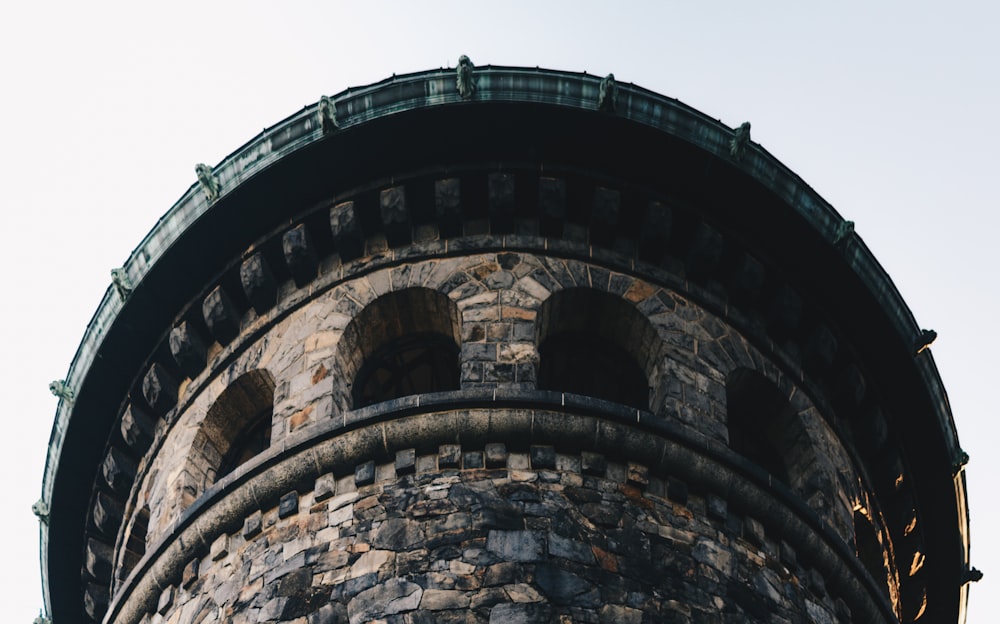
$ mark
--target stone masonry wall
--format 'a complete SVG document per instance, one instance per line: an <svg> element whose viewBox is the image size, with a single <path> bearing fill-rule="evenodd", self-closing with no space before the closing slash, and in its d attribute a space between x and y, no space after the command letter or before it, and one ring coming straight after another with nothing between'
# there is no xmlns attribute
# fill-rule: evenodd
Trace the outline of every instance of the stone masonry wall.
<svg viewBox="0 0 1000 624"><path fill-rule="evenodd" d="M313 491L287 493L278 506L252 513L237 532L218 537L207 554L188 563L181 582L162 591L156 613L147 614L143 624L292 623L552 622L793 623L805 614L818 624L849 623L852 615L843 600L828 593L822 575L800 564L789 545L767 534L756 519L735 515L721 498L690 492L679 482L652 477L641 466L610 463L599 455L557 455L551 447L532 447L530 453L509 453L499 444L473 451L445 444L437 455L420 456L402 451L394 464L359 466L355 474L336 480L332 474L318 478Z"/></svg>
<svg viewBox="0 0 1000 624"><path fill-rule="evenodd" d="M790 622L794 613L815 612L816 622L836 621L837 606L820 591L806 590L808 573L781 559L782 547L763 538L760 526L726 514L722 499L671 501L653 484L645 495L618 479L580 474L579 459L562 458L558 472L530 471L515 459L512 471L425 470L396 484L387 480L355 490L338 481L336 499L303 492L296 513L279 519L277 510L264 510L260 535L232 535L227 547L198 562L199 572L173 591L154 621L285 621L301 623L310 606L333 597L330 609L366 622L366 603L394 604L402 621L531 621L533 613L571 616L576 621L642 621L643 614L659 613L678 622L741 622L769 605ZM221 368L210 361L204 373L182 385L177 412L158 451L143 461L127 514L145 505L151 510L146 545L159 542L215 478L211 467L191 465L206 455L194 447L207 413L226 388L247 372L262 370L275 380L271 447L312 423L339 418L351 408L351 376L342 372L357 370L356 354L374 351L375 334L352 329L352 320L384 295L420 288L408 314L452 315L460 337L461 387L535 389L538 349L542 305L556 292L583 287L620 297L648 320L656 335L632 337L633 354L650 377L651 411L714 446L727 446L726 378L741 366L761 373L787 397L795 415L792 488L846 544L854 544L854 503L867 498L848 455L812 401L781 368L726 323L675 291L582 261L517 253L485 253L421 261L377 270L312 295L281 318L260 317L245 324L254 340L230 345L228 364ZM428 551L443 526L456 534ZM498 521L473 516L477 508ZM627 511L611 518L616 504ZM669 586L650 581L661 576Z"/></svg>

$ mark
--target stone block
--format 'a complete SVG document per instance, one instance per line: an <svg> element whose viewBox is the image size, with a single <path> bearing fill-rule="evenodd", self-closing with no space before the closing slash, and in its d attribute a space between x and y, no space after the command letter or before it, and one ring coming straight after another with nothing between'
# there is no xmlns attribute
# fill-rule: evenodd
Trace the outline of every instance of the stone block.
<svg viewBox="0 0 1000 624"><path fill-rule="evenodd" d="M604 477L607 470L607 462L606 457L602 454L585 451L581 452L581 472L586 475Z"/></svg>
<svg viewBox="0 0 1000 624"><path fill-rule="evenodd" d="M830 329L824 324L819 324L810 333L803 352L803 365L812 372L821 373L829 369L833 363L837 353L838 343Z"/></svg>
<svg viewBox="0 0 1000 624"><path fill-rule="evenodd" d="M700 222L695 229L694 235L685 258L685 270L690 278L704 280L713 276L719 267L723 256L724 248L724 239L722 234L704 222Z"/></svg>
<svg viewBox="0 0 1000 624"><path fill-rule="evenodd" d="M176 405L178 396L178 383L171 373L161 364L153 362L143 379L142 386L143 396L154 412L161 416L165 416Z"/></svg>
<svg viewBox="0 0 1000 624"><path fill-rule="evenodd" d="M113 539L117 537L117 533L123 519L124 507L123 503L119 500L103 492L99 492L94 500L94 506L92 510L92 518L94 526L106 537Z"/></svg>
<svg viewBox="0 0 1000 624"><path fill-rule="evenodd" d="M732 300L737 302L751 304L758 300L764 287L765 277L765 270L762 264L751 255L743 253L729 275L727 282L729 295Z"/></svg>
<svg viewBox="0 0 1000 624"><path fill-rule="evenodd" d="M649 471L648 467L637 463L629 462L627 468L627 482L633 485L640 487L648 486L649 482Z"/></svg>
<svg viewBox="0 0 1000 624"><path fill-rule="evenodd" d="M317 478L314 487L314 500L317 502L322 502L334 496L336 492L336 480L333 473L327 473Z"/></svg>
<svg viewBox="0 0 1000 624"><path fill-rule="evenodd" d="M204 299L202 303L202 314L210 333L221 345L228 345L240 332L240 312L236 305L221 286L217 286Z"/></svg>
<svg viewBox="0 0 1000 624"><path fill-rule="evenodd" d="M860 406L865 397L866 389L866 383L863 375L855 364L851 363L846 366L836 375L835 386L835 390L836 398L850 409L855 409Z"/></svg>
<svg viewBox="0 0 1000 624"><path fill-rule="evenodd" d="M496 172L489 174L487 182L490 228L492 233L512 233L514 229L514 216L516 203L515 194L515 176L511 173Z"/></svg>
<svg viewBox="0 0 1000 624"><path fill-rule="evenodd" d="M688 501L689 491L688 487L686 483L676 478L671 477L667 479L667 496L669 500L681 504L687 504Z"/></svg>
<svg viewBox="0 0 1000 624"><path fill-rule="evenodd" d="M544 559L546 551L544 536L539 531L525 530L491 530L488 534L486 549L498 556L503 560L524 562L537 561Z"/></svg>
<svg viewBox="0 0 1000 624"><path fill-rule="evenodd" d="M198 579L199 563L199 558L194 558L185 565L182 574L181 587L185 589L189 588Z"/></svg>
<svg viewBox="0 0 1000 624"><path fill-rule="evenodd" d="M749 516L744 518L743 523L743 537L752 544L758 547L764 547L765 533L763 525L755 519Z"/></svg>
<svg viewBox="0 0 1000 624"><path fill-rule="evenodd" d="M155 433L156 423L155 418L135 403L130 403L122 416L120 429L123 440L139 455L143 455L151 444Z"/></svg>
<svg viewBox="0 0 1000 624"><path fill-rule="evenodd" d="M652 200L647 205L643 224L640 230L638 252L640 259L649 262L658 262L667 252L668 244L672 230L672 210L670 206Z"/></svg>
<svg viewBox="0 0 1000 624"><path fill-rule="evenodd" d="M618 227L621 201L620 192L616 190L597 186L594 190L594 194L590 228L590 240L592 244L610 246L616 236Z"/></svg>
<svg viewBox="0 0 1000 624"><path fill-rule="evenodd" d="M457 444L445 444L439 446L438 457L438 466L441 468L452 468L459 467L461 460L461 446Z"/></svg>
<svg viewBox="0 0 1000 624"><path fill-rule="evenodd" d="M358 465L355 469L355 478L354 476L355 485L359 487L372 484L375 480L375 465L373 461L369 461Z"/></svg>
<svg viewBox="0 0 1000 624"><path fill-rule="evenodd" d="M304 223L296 226L285 232L282 237L282 248L284 259L295 284L301 289L318 276L318 261L316 252L305 224Z"/></svg>
<svg viewBox="0 0 1000 624"><path fill-rule="evenodd" d="M561 179L542 177L539 180L539 228L542 236L561 238L566 215L566 194L565 181Z"/></svg>
<svg viewBox="0 0 1000 624"><path fill-rule="evenodd" d="M166 615L173 605L174 604L175 590L174 586L171 585L166 587L160 594L157 605L157 613L161 615Z"/></svg>
<svg viewBox="0 0 1000 624"><path fill-rule="evenodd" d="M384 582L358 593L348 604L349 624L362 624L382 619L386 616L414 610L419 606L424 590L417 584L402 578L389 578Z"/></svg>
<svg viewBox="0 0 1000 624"><path fill-rule="evenodd" d="M258 510L245 518L244 525L242 532L244 539L248 541L260 533L262 529L263 519L262 511Z"/></svg>
<svg viewBox="0 0 1000 624"><path fill-rule="evenodd" d="M714 494L708 494L706 501L706 512L709 517L716 520L725 521L728 517L728 505L726 500Z"/></svg>
<svg viewBox="0 0 1000 624"><path fill-rule="evenodd" d="M87 583L84 590L84 610L93 620L100 621L102 620L107 610L109 602L109 591L107 587L96 583Z"/></svg>
<svg viewBox="0 0 1000 624"><path fill-rule="evenodd" d="M258 315L262 315L274 306L277 300L278 284L266 259L261 253L255 253L242 262L240 268L240 277L243 290L248 300Z"/></svg>
<svg viewBox="0 0 1000 624"><path fill-rule="evenodd" d="M416 454L414 448L400 450L396 452L394 465L396 474L399 475L414 474L416 465Z"/></svg>
<svg viewBox="0 0 1000 624"><path fill-rule="evenodd" d="M230 547L230 535L223 533L214 540L210 548L209 556L212 561L218 561L228 556Z"/></svg>
<svg viewBox="0 0 1000 624"><path fill-rule="evenodd" d="M85 551L85 568L90 575L96 579L110 579L111 577L114 554L113 548L107 544L93 539L88 539Z"/></svg>
<svg viewBox="0 0 1000 624"><path fill-rule="evenodd" d="M541 602L535 603L504 603L495 605L490 611L489 624L534 624L551 621L551 608L548 604Z"/></svg>
<svg viewBox="0 0 1000 624"><path fill-rule="evenodd" d="M486 468L502 468L506 467L507 459L507 450L505 444L501 443L488 443L485 447L485 458Z"/></svg>
<svg viewBox="0 0 1000 624"><path fill-rule="evenodd" d="M120 450L111 446L102 464L102 473L106 482L117 495L124 497L128 495L136 476L137 466L136 461Z"/></svg>
<svg viewBox="0 0 1000 624"><path fill-rule="evenodd" d="M299 496L298 492L293 490L285 494L279 499L278 514L278 518L285 518L298 513L299 505Z"/></svg>
<svg viewBox="0 0 1000 624"><path fill-rule="evenodd" d="M379 197L380 214L387 243L390 247L397 247L405 245L412 241L412 229L410 215L407 206L405 187L401 186L394 186L381 191Z"/></svg>
<svg viewBox="0 0 1000 624"><path fill-rule="evenodd" d="M783 285L771 296L767 311L767 328L772 335L778 338L785 338L797 329L801 320L802 312L802 302L798 294L789 285Z"/></svg>
<svg viewBox="0 0 1000 624"><path fill-rule="evenodd" d="M360 257L364 252L365 237L353 201L348 201L333 206L330 210L330 225L335 247L341 258L344 262Z"/></svg>
<svg viewBox="0 0 1000 624"><path fill-rule="evenodd" d="M779 555L781 561L790 569L794 569L797 564L797 555L795 549L788 543L784 540L780 540Z"/></svg>
<svg viewBox="0 0 1000 624"><path fill-rule="evenodd" d="M530 448L530 457L531 467L537 469L555 469L556 465L556 452L553 446L532 445Z"/></svg>
<svg viewBox="0 0 1000 624"><path fill-rule="evenodd" d="M478 451L464 452L463 459L463 469L480 469L484 467L484 457L482 452Z"/></svg>
<svg viewBox="0 0 1000 624"><path fill-rule="evenodd" d="M207 355L207 347L195 328L188 321L183 321L171 330L168 340L169 347L174 360L181 371L190 378L196 377L205 367Z"/></svg>
<svg viewBox="0 0 1000 624"><path fill-rule="evenodd" d="M434 206L435 214L442 237L453 237L462 234L461 187L460 180L456 178L436 180L434 190Z"/></svg>

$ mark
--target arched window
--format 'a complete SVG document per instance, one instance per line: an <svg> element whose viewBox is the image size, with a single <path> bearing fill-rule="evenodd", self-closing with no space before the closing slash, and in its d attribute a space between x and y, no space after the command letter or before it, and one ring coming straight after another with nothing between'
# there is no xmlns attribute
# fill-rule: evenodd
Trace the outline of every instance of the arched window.
<svg viewBox="0 0 1000 624"><path fill-rule="evenodd" d="M785 451L791 432L789 426L794 416L787 400L775 386L761 374L741 367L729 375L726 386L728 427L730 448L761 467L785 484L791 484Z"/></svg>
<svg viewBox="0 0 1000 624"><path fill-rule="evenodd" d="M267 448L270 443L274 389L274 382L268 371L256 370L244 374L231 383L221 394L209 410L199 433L207 438L206 442L211 448L215 473L214 480L218 480Z"/></svg>
<svg viewBox="0 0 1000 624"><path fill-rule="evenodd" d="M135 515L130 529L126 537L120 566L118 572L118 583L125 580L145 554L147 533L150 517L150 511L148 506L143 506Z"/></svg>
<svg viewBox="0 0 1000 624"><path fill-rule="evenodd" d="M459 376L458 357L458 347L450 337L430 331L402 336L390 340L376 351L363 366L354 385L356 406L362 406L410 395L437 391L458 389Z"/></svg>
<svg viewBox="0 0 1000 624"><path fill-rule="evenodd" d="M246 372L228 385L210 407L196 434L182 474L185 481L185 488L192 500L215 482L269 447L272 427L272 413L275 383L270 373L264 369Z"/></svg>
<svg viewBox="0 0 1000 624"><path fill-rule="evenodd" d="M899 582L891 557L886 551L875 524L864 507L854 510L854 523L856 554L861 563L887 597L898 609L899 601Z"/></svg>
<svg viewBox="0 0 1000 624"><path fill-rule="evenodd" d="M625 404L640 409L648 409L650 386L647 368L654 358L659 342L657 334L648 319L633 306L620 298L600 291L583 288L574 288L555 293L544 302L539 313L538 337L539 353L538 388L585 395Z"/></svg>
<svg viewBox="0 0 1000 624"><path fill-rule="evenodd" d="M354 408L410 395L459 389L460 384L459 349L459 313L455 304L447 296L428 288L411 288L382 295L366 307L346 327L338 349L339 367L348 378L353 378L351 397Z"/></svg>

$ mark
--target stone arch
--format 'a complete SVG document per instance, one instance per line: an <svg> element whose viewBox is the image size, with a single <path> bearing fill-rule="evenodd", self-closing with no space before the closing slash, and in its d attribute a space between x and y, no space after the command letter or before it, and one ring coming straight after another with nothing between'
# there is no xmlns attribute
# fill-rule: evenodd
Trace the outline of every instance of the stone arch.
<svg viewBox="0 0 1000 624"><path fill-rule="evenodd" d="M125 580L145 554L148 529L150 521L150 509L147 503L133 515L132 524L124 539L117 575L116 582L121 582Z"/></svg>
<svg viewBox="0 0 1000 624"><path fill-rule="evenodd" d="M438 291L420 286L386 293L374 300L358 313L345 328L336 352L336 366L345 382L350 385L349 394L351 406L356 408L369 404L412 394L459 389L460 314L455 303Z"/></svg>
<svg viewBox="0 0 1000 624"><path fill-rule="evenodd" d="M858 505L854 511L853 520L855 552L862 565L893 605L898 615L900 611L899 581L888 542L883 532L879 530L878 525L872 517L872 512L863 505Z"/></svg>
<svg viewBox="0 0 1000 624"><path fill-rule="evenodd" d="M651 388L661 344L657 332L646 316L625 299L597 289L578 287L556 291L541 304L537 318L536 330L539 353L538 388L592 396L625 404L641 409L648 409Z"/></svg>
<svg viewBox="0 0 1000 624"><path fill-rule="evenodd" d="M190 490L186 494L195 498L213 483L267 448L270 444L275 388L275 382L271 373L263 369L255 369L242 374L227 386L209 408L195 435L185 463L185 487Z"/></svg>
<svg viewBox="0 0 1000 624"><path fill-rule="evenodd" d="M793 486L791 474L800 474L794 460L802 455L801 449L793 449L795 441L804 434L795 418L795 413L788 400L773 383L761 374L748 368L738 367L728 374L726 381L727 419L730 448L763 469L786 485Z"/></svg>

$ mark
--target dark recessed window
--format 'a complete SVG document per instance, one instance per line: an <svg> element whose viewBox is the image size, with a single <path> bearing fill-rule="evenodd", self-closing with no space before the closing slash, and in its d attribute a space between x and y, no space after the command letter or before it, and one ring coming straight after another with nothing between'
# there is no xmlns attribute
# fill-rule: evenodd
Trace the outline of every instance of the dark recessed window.
<svg viewBox="0 0 1000 624"><path fill-rule="evenodd" d="M628 405L640 409L647 409L649 392L645 373L626 349L600 334L588 332L563 332L549 336L539 347L540 366L538 376L539 389L553 390L595 397Z"/></svg>
<svg viewBox="0 0 1000 624"><path fill-rule="evenodd" d="M882 590L888 595L889 591L888 585L889 577L886 567L883 548L880 543L875 529L870 519L860 511L855 511L854 516L855 539L857 556L863 565Z"/></svg>
<svg viewBox="0 0 1000 624"><path fill-rule="evenodd" d="M118 579L124 581L145 554L150 511L148 506L144 506L135 514L135 518L127 536Z"/></svg>
<svg viewBox="0 0 1000 624"><path fill-rule="evenodd" d="M272 410L268 408L260 413L235 436L230 446L220 465L218 472L217 479L224 477L236 468L267 449L270 443L272 424Z"/></svg>
<svg viewBox="0 0 1000 624"><path fill-rule="evenodd" d="M452 338L437 333L423 332L395 338L375 351L361 368L354 384L355 406L360 407L409 395L459 389L459 349Z"/></svg>
<svg viewBox="0 0 1000 624"><path fill-rule="evenodd" d="M590 396L627 405L639 409L649 409L650 395L650 371L643 367L656 361L660 346L658 335L647 317L628 301L618 296L590 288L571 288L553 293L542 305L538 314L538 330L539 360L537 382L540 389Z"/></svg>
<svg viewBox="0 0 1000 624"><path fill-rule="evenodd" d="M785 484L790 484L788 471L782 449L783 445L782 430L788 419L790 408L786 399L772 383L760 374L746 369L738 369L732 373L727 381L727 414L730 448L761 467Z"/></svg>

